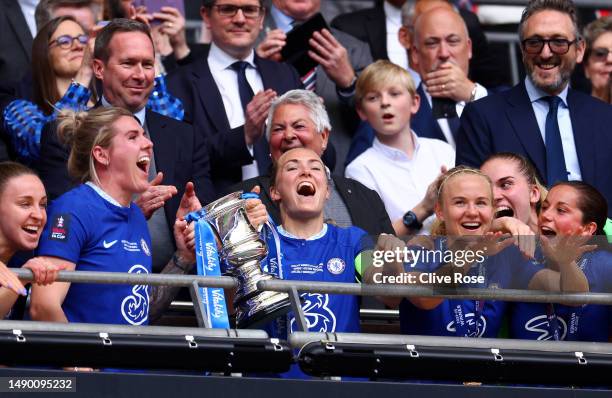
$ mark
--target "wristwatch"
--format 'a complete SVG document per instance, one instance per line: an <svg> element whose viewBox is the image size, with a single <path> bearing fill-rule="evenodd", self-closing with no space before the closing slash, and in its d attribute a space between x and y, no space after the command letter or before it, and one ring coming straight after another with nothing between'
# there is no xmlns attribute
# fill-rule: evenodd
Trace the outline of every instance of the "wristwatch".
<svg viewBox="0 0 612 398"><path fill-rule="evenodd" d="M406 212L403 217L403 224L411 231L416 231L420 230L423 226L423 225L418 219L416 215L413 211L409 210L411 211Z"/></svg>

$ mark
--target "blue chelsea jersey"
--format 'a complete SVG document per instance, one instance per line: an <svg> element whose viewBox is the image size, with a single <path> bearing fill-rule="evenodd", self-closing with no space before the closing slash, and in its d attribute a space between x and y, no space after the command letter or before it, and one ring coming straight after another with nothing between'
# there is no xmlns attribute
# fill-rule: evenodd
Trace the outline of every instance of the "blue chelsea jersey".
<svg viewBox="0 0 612 398"><path fill-rule="evenodd" d="M151 273L151 243L146 221L140 209L133 203L128 207L122 207L112 203L101 195L106 195L97 188L84 184L66 193L53 202L49 209L49 219L40 240L38 255L56 257L75 263L77 271L101 271L108 272ZM72 283L65 298L62 307L69 322L105 323L116 324L143 325L148 323L149 297L149 287L145 285L98 284L86 283Z"/></svg>
<svg viewBox="0 0 612 398"><path fill-rule="evenodd" d="M281 253L282 275L284 280L292 280L326 282L340 282L353 283L361 279L355 263L356 257L362 252L371 248L371 243L364 231L356 227L341 228L326 223L320 235L308 240L289 237L279 229ZM314 293L301 293L302 307L309 331L314 332L344 332L355 333L359 332L359 296ZM266 327L270 337L287 338L287 326L293 331L298 330L292 310L287 316L278 318ZM308 378L296 365L292 365L289 371L277 376L284 378Z"/></svg>
<svg viewBox="0 0 612 398"><path fill-rule="evenodd" d="M322 236L311 240L298 239L280 234L281 243L282 273L284 279L291 280L354 283L359 276L355 268L355 259L363 250L367 249L366 232L356 227L342 228L327 224L327 230ZM312 293L301 293L303 302L302 306L309 331L314 332L359 332L359 300L358 296ZM296 330L295 319L292 311L288 316L288 324L292 331ZM285 334L278 329L276 333Z"/></svg>
<svg viewBox="0 0 612 398"><path fill-rule="evenodd" d="M457 300L447 299L435 308L430 310L424 310L417 307L408 300L404 298L400 305L400 325L401 333L407 334L443 336L489 337L497 337L507 305L505 302L490 300ZM485 283L477 285L469 285L469 287L526 288L533 276L544 268L534 262L525 260L515 246L511 246L496 255L488 257L481 264L473 265L467 274L473 276L484 276ZM406 268L407 271L435 272L443 264L423 263L418 262L412 269ZM434 242L436 250L447 250L444 240L438 239Z"/></svg>
<svg viewBox="0 0 612 398"><path fill-rule="evenodd" d="M520 303L511 304L510 333L511 337L516 338L534 340L555 340L555 328L557 329L556 336L560 340L607 342L612 331L612 307L603 305L564 306L560 304ZM586 253L578 263L582 269L589 283L589 292L600 293L612 293L612 253L602 250L593 252Z"/></svg>

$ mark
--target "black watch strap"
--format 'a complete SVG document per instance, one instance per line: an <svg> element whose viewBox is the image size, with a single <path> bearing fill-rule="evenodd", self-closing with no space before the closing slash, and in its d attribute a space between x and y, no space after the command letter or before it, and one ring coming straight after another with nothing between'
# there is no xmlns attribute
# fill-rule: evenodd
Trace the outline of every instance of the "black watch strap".
<svg viewBox="0 0 612 398"><path fill-rule="evenodd" d="M418 219L416 215L413 211L410 210L404 214L403 218L403 222L406 227L411 231L416 231L420 230L423 226L423 225Z"/></svg>

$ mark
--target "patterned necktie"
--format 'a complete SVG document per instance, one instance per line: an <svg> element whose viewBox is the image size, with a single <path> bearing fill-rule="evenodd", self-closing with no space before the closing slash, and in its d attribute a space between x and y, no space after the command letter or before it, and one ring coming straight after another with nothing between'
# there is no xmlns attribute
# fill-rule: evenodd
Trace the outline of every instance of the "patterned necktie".
<svg viewBox="0 0 612 398"><path fill-rule="evenodd" d="M306 90L315 91L316 89L316 67L312 69L307 73L307 74L301 77L301 80Z"/></svg>
<svg viewBox="0 0 612 398"><path fill-rule="evenodd" d="M247 80L246 75L246 70L249 65L246 61L237 61L230 66L237 74L237 80L240 98L243 109L246 112L247 105L252 99L254 95L253 91Z"/></svg>
<svg viewBox="0 0 612 398"><path fill-rule="evenodd" d="M549 110L546 118L545 129L546 162L547 172L547 183L548 187L552 186L555 182L562 181L567 181L567 172L557 115L558 108L561 101L560 97L554 96L542 97L549 105Z"/></svg>

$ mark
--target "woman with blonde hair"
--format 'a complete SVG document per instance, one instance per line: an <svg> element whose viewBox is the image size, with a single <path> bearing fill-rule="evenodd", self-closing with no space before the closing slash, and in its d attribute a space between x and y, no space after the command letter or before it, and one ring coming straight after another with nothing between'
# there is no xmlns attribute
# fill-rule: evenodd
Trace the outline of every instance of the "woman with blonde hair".
<svg viewBox="0 0 612 398"><path fill-rule="evenodd" d="M51 222L46 226L39 248L39 254L49 261L70 270L81 270L138 273L151 273L151 241L146 221L139 207L131 201L134 196L143 192L149 187L148 174L153 146L137 119L126 109L102 106L87 113L67 111L59 115L59 135L71 148L68 164L69 173L83 184L55 199L49 210ZM57 283L47 287L33 288L30 312L33 319L47 321L105 323L143 325L149 322L150 300L158 303L167 300L169 289L151 289L144 285L134 286L85 283L75 284ZM190 211L200 208L192 183L188 183L179 208L174 229L177 251L163 272L187 273L194 263L193 232L188 229L183 217Z"/></svg>
<svg viewBox="0 0 612 398"><path fill-rule="evenodd" d="M478 278L468 284L450 283L455 286L511 288L526 288L540 290L584 292L588 290L588 282L578 267L566 258L560 260L559 272L551 271L532 261L525 260L520 250L527 251L525 247L519 248L514 244L515 240L492 230L494 218L493 189L490 178L477 169L460 166L448 171L441 180L438 189L438 197L435 207L436 216L441 222L439 231L446 235L434 237L430 247L422 248L413 247L414 250L425 249L443 254L444 260L417 261L412 270L440 275L448 275L455 280L456 275ZM441 299L430 299L415 303L404 299L400 305L400 322L402 334L451 335L469 337L497 337L505 309L506 303L497 301ZM468 252L475 253L470 260L465 256Z"/></svg>

